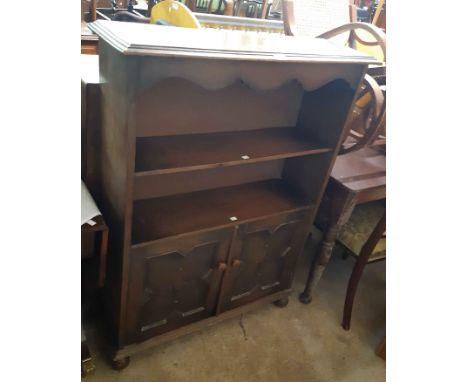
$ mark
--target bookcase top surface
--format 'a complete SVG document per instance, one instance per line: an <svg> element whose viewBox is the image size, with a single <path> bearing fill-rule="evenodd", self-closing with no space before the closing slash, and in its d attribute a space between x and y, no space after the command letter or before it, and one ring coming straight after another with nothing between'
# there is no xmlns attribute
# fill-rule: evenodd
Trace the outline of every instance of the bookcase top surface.
<svg viewBox="0 0 468 382"><path fill-rule="evenodd" d="M306 37L293 37L275 34L209 29L193 29L124 22L98 20L89 24L89 28L114 48L125 55L180 57L252 61L287 62L353 63L362 64L374 64L379 63L375 58L346 47L337 46L326 40L322 39Z"/></svg>

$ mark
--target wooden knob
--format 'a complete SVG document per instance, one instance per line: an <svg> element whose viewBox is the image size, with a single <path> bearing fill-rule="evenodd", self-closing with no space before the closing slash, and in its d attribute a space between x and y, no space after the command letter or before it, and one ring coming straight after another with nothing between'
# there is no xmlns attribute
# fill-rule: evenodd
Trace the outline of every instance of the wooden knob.
<svg viewBox="0 0 468 382"><path fill-rule="evenodd" d="M223 262L220 262L218 265L218 270L223 271L227 268L227 264Z"/></svg>
<svg viewBox="0 0 468 382"><path fill-rule="evenodd" d="M241 263L242 262L238 259L235 259L232 263L232 267L239 267Z"/></svg>

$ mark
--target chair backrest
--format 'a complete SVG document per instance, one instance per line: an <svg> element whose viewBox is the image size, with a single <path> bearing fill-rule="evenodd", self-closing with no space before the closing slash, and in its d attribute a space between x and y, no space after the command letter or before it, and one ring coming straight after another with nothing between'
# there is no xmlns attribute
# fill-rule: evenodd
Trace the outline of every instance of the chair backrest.
<svg viewBox="0 0 468 382"><path fill-rule="evenodd" d="M200 22L197 19L193 12L191 12L189 8L182 3L174 0L165 0L158 3L152 7L151 12L150 23L154 24L157 23L167 23L173 26L189 28L201 28Z"/></svg>
<svg viewBox="0 0 468 382"><path fill-rule="evenodd" d="M350 5L349 0L283 0L283 16L285 24L291 23L295 23L295 30L294 34L315 37L330 30L350 22ZM332 41L341 44L346 44L349 38L349 33L344 33L338 36L333 37Z"/></svg>

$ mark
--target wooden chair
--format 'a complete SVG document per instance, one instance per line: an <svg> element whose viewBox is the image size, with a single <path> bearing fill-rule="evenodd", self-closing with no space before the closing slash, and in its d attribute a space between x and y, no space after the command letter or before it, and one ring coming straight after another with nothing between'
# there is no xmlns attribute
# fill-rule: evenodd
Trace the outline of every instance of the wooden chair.
<svg viewBox="0 0 468 382"><path fill-rule="evenodd" d="M360 92L353 106L353 112L348 122L348 134L341 147L340 154L344 154L361 149L366 146L380 147L385 150L386 138L386 75L381 75L374 77L367 75L362 83Z"/></svg>
<svg viewBox="0 0 468 382"><path fill-rule="evenodd" d="M356 7L348 0L283 0L283 15L285 34L293 36L302 35L321 38L330 39L335 43L349 46L374 56L384 63L386 58L386 37L383 31L371 24L357 22ZM360 93L356 101L353 114L348 126L349 135L345 141L341 150L342 154L358 150L373 143L383 144L385 141L382 134L386 116L385 95L381 88L382 80L385 76L385 63L381 65L370 68L363 80ZM380 84L376 78L380 78Z"/></svg>
<svg viewBox="0 0 468 382"><path fill-rule="evenodd" d="M233 15L237 16L259 18L263 19L267 18L270 9L272 5L272 0L237 0L234 2Z"/></svg>
<svg viewBox="0 0 468 382"><path fill-rule="evenodd" d="M386 246L385 229L386 225L385 202L381 200L360 205L355 208L350 218L338 235L338 240L345 248L345 250L356 258L356 262L349 280L346 295L343 314L342 325L345 330L349 330L354 299L365 265L386 259Z"/></svg>

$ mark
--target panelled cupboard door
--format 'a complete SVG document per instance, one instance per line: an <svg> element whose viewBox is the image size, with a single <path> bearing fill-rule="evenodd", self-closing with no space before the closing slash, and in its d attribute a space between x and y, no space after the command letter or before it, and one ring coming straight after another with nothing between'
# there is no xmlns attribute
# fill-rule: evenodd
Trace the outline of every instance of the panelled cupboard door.
<svg viewBox="0 0 468 382"><path fill-rule="evenodd" d="M226 267L226 260L234 228L208 232L199 233L178 238L159 241L152 245L132 249L127 307L127 343L131 343L149 338L210 316L214 315L222 277Z"/></svg>
<svg viewBox="0 0 468 382"><path fill-rule="evenodd" d="M286 289L290 287L297 258L302 248L307 232L307 211L285 214L257 221L239 226L238 231L232 246L230 262L224 278L220 300L219 313L253 301L261 297Z"/></svg>

